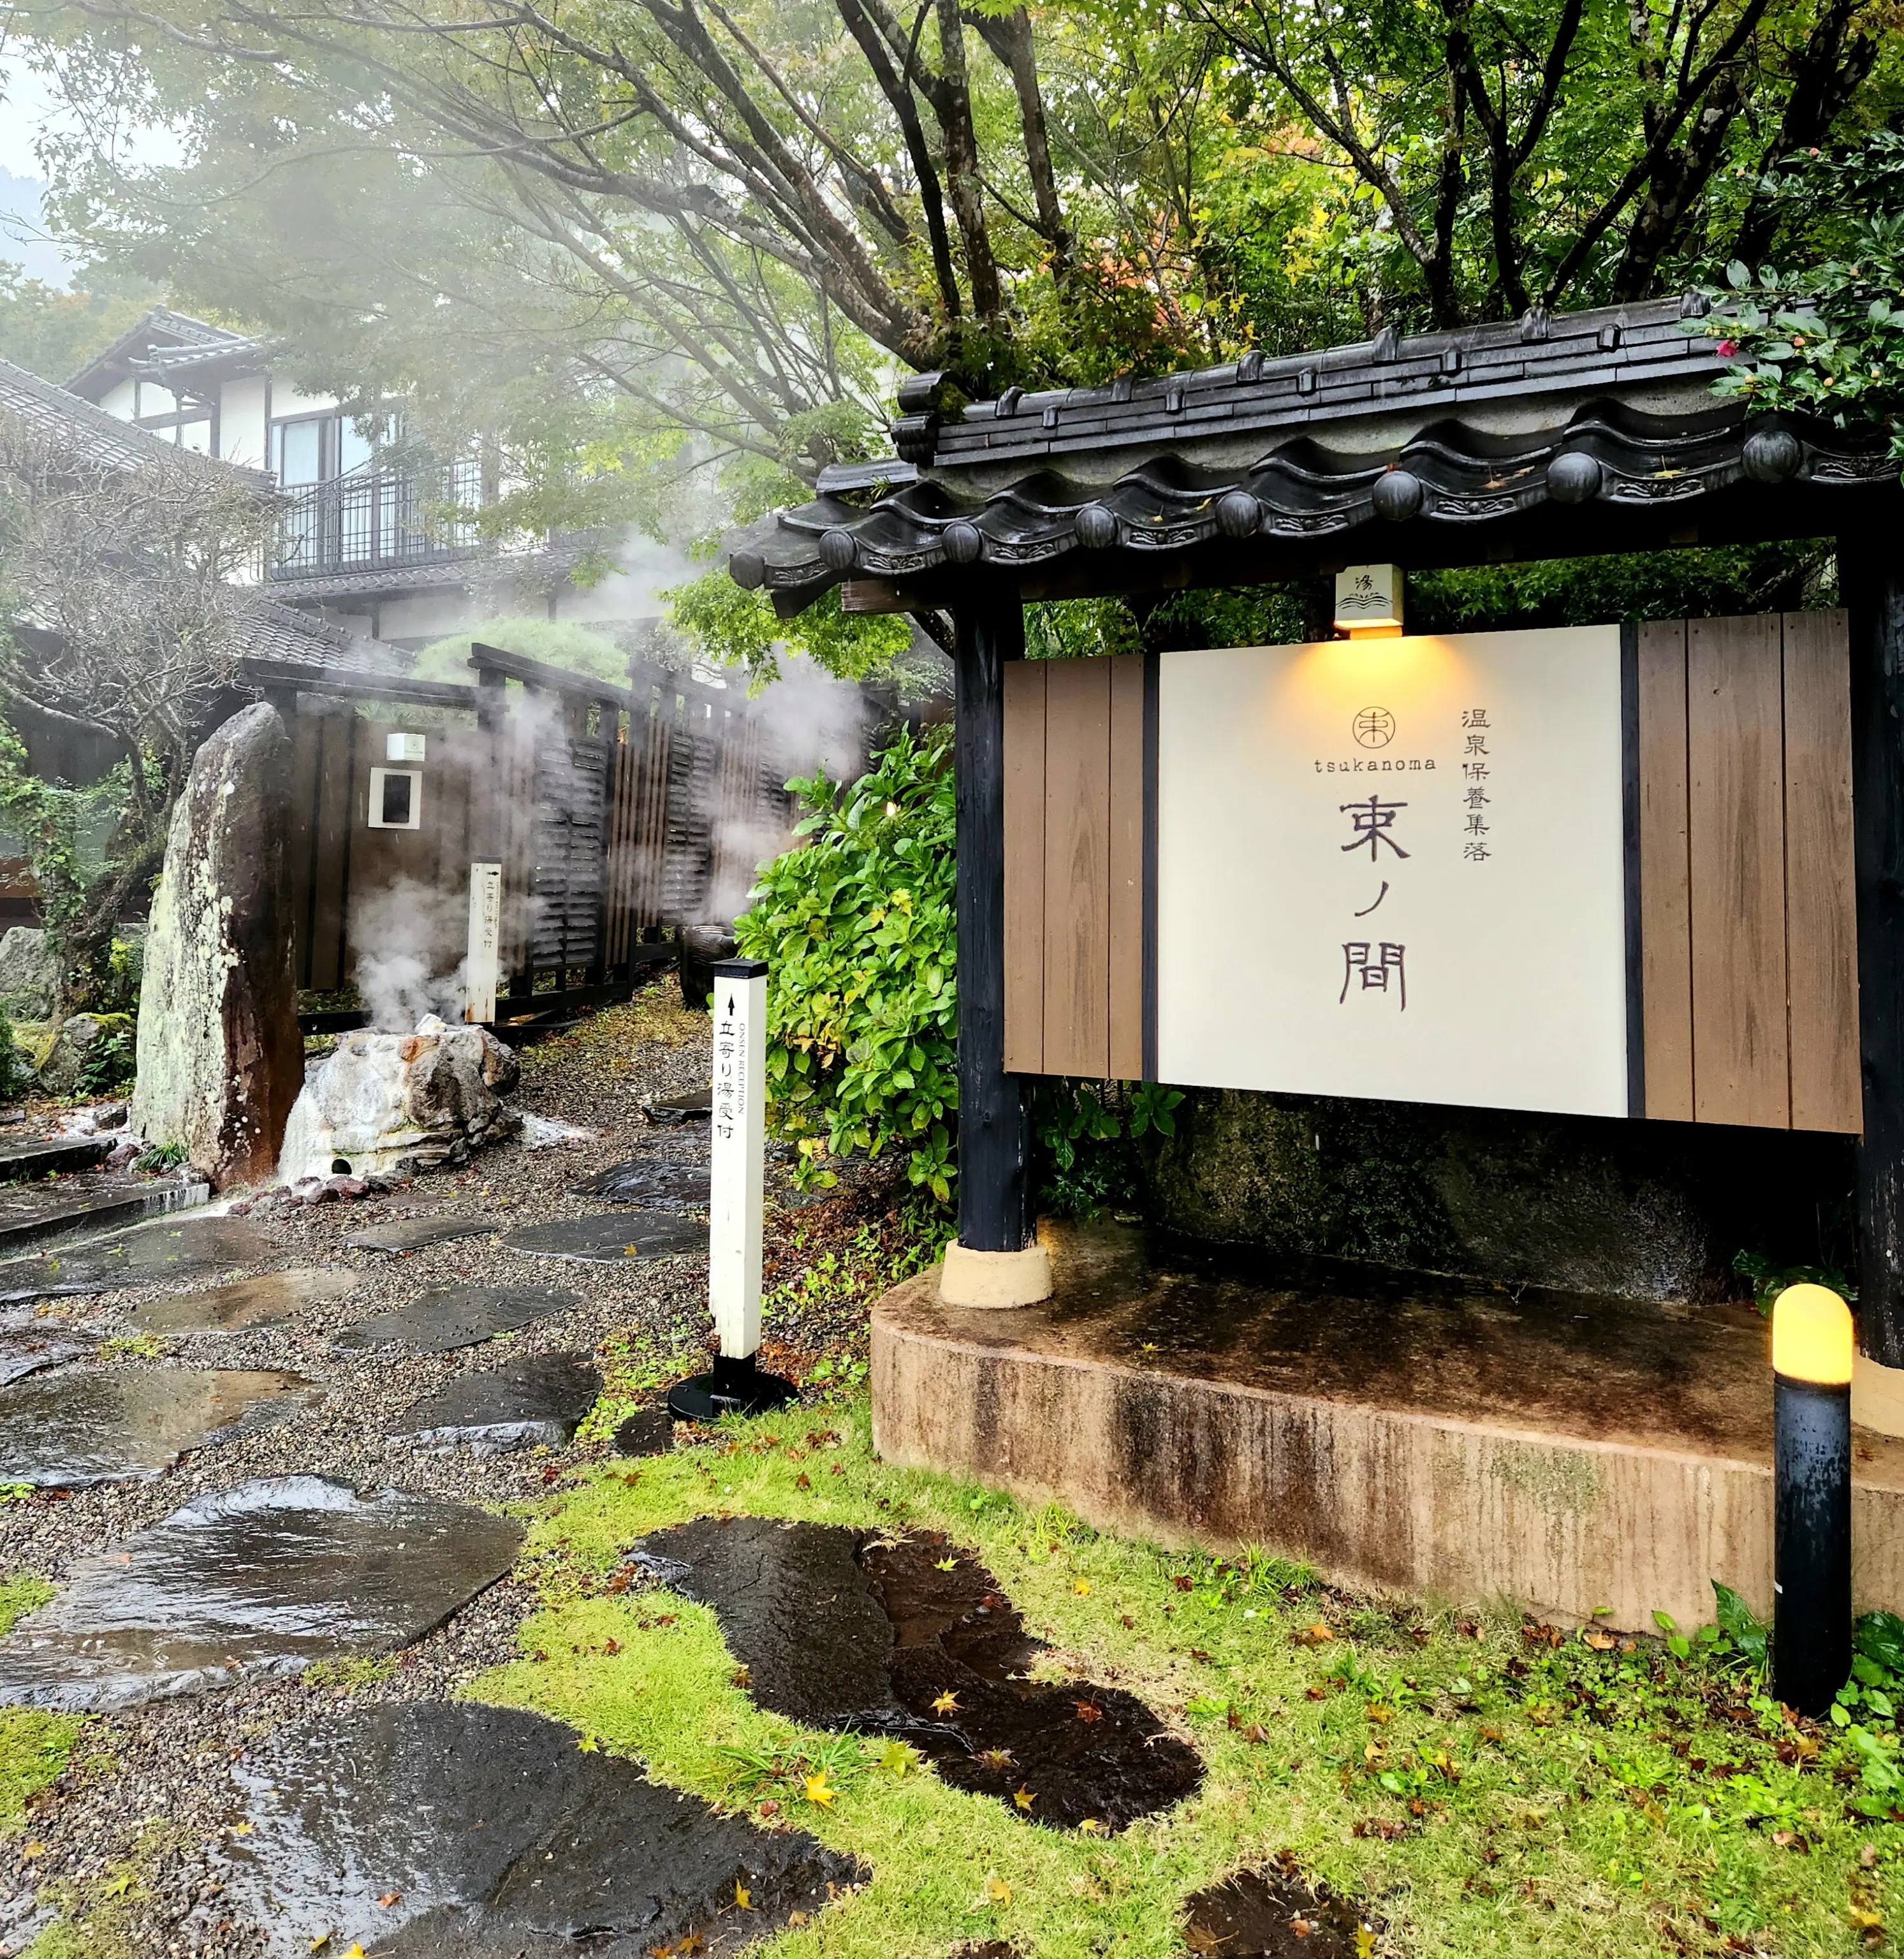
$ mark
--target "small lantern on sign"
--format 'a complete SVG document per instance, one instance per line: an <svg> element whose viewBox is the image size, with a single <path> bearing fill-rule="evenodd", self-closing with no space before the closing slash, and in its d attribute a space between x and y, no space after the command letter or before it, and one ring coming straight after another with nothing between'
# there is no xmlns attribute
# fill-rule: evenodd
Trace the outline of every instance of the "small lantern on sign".
<svg viewBox="0 0 1904 1959"><path fill-rule="evenodd" d="M1403 631L1404 574L1398 567L1391 564L1349 566L1335 575L1334 625L1352 638L1399 636Z"/></svg>
<svg viewBox="0 0 1904 1959"><path fill-rule="evenodd" d="M763 962L727 959L712 964L713 1060L711 1104L709 1303L719 1340L713 1370L678 1383L668 1394L668 1408L677 1419L705 1421L728 1413L751 1414L783 1405L796 1393L792 1383L759 1370L757 1360L760 1332L767 966Z"/></svg>

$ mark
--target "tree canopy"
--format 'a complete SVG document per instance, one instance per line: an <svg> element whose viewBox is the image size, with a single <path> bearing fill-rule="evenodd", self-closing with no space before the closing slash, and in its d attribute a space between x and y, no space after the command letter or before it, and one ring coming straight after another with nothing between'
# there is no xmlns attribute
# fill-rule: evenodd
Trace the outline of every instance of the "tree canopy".
<svg viewBox="0 0 1904 1959"><path fill-rule="evenodd" d="M795 497L827 461L874 452L902 374L943 370L948 396L1076 383L1360 337L1645 296L1785 249L1792 232L1781 174L1904 113L1904 5L1895 0L1070 0L1033 8L988 0L0 0L84 117L48 151L59 220L106 268L282 335L300 377L363 400L402 394L419 430L502 443L519 488L487 521L534 529L631 519L678 532L688 481L722 480L713 522ZM127 119L173 126L186 160L173 169L122 168L109 135ZM715 637L753 642L771 623L695 597Z"/></svg>

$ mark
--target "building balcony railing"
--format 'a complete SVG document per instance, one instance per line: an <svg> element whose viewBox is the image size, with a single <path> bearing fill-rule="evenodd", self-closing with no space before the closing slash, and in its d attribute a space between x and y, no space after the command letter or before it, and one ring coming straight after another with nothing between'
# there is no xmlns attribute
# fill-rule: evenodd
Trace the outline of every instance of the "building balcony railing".
<svg viewBox="0 0 1904 1959"><path fill-rule="evenodd" d="M321 484L294 491L281 524L277 552L268 577L279 580L398 568L466 557L480 546L477 525L452 513L474 508L484 500L482 465L473 457L421 471L391 471L367 466Z"/></svg>

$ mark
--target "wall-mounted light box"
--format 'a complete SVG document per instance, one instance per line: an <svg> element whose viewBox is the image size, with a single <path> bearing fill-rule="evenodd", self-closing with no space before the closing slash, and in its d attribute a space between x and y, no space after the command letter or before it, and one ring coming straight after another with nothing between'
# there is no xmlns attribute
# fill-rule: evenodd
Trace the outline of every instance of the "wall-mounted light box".
<svg viewBox="0 0 1904 1959"><path fill-rule="evenodd" d="M386 738L386 760L395 763L422 763L426 758L427 738L422 733L392 732Z"/></svg>
<svg viewBox="0 0 1904 1959"><path fill-rule="evenodd" d="M376 828L416 830L420 829L424 777L420 770L373 767L370 772L368 827Z"/></svg>
<svg viewBox="0 0 1904 1959"><path fill-rule="evenodd" d="M1352 638L1399 637L1403 632L1404 576L1400 568L1393 565L1363 565L1348 567L1335 576L1334 625Z"/></svg>

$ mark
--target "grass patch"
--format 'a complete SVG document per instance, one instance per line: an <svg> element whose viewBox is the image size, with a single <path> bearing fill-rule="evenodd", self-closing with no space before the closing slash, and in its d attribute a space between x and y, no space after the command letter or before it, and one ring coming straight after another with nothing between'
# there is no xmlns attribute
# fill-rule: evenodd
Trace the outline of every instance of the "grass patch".
<svg viewBox="0 0 1904 1959"><path fill-rule="evenodd" d="M383 1683L395 1676L397 1665L392 1658L360 1656L347 1656L313 1662L301 1675L303 1683L313 1689L338 1691L353 1693Z"/></svg>
<svg viewBox="0 0 1904 1959"><path fill-rule="evenodd" d="M0 1836L17 1835L22 1825L29 1799L65 1772L84 1722L83 1717L57 1714L34 1708L0 1709Z"/></svg>
<svg viewBox="0 0 1904 1959"><path fill-rule="evenodd" d="M1849 1731L1791 1723L1728 1639L1621 1640L1527 1626L1517 1613L1439 1614L1327 1590L1299 1568L1250 1552L1226 1562L1096 1533L1056 1507L1035 1510L963 1481L881 1465L871 1452L864 1400L730 1424L725 1440L633 1464L593 1466L540 1506L525 1554L543 1602L522 1629L522 1656L474 1684L476 1698L541 1710L575 1726L579 1745L639 1755L668 1784L798 1824L871 1868L868 1888L759 1949L773 1959L941 1959L963 1942L1004 1939L1040 1959L1179 1954L1184 1899L1232 1871L1284 1852L1388 1922L1382 1950L1412 1954L1626 1959L1633 1954L1847 1954L1875 1948L1904 1901L1904 1817ZM1109 1839L1056 1834L947 1786L907 1751L810 1732L760 1710L740 1684L711 1612L665 1592L609 1590L620 1551L646 1532L719 1510L887 1529L938 1527L979 1554L1052 1651L1041 1672L1085 1675L1138 1693L1203 1754L1207 1780L1189 1802ZM1894 1761L1895 1738L1868 1708L1857 1730ZM805 1793L817 1764L827 1770L820 1801Z"/></svg>
<svg viewBox="0 0 1904 1959"><path fill-rule="evenodd" d="M56 1587L43 1579L30 1573L0 1582L0 1635L9 1631L18 1618L47 1603L56 1595Z"/></svg>

